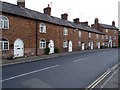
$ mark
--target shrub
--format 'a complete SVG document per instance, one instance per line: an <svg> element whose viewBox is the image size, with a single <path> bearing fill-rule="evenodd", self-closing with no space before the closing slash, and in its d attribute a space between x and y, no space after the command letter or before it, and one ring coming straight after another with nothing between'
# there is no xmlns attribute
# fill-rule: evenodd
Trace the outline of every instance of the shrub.
<svg viewBox="0 0 120 90"><path fill-rule="evenodd" d="M55 48L54 51L54 53L59 53L59 49L57 48Z"/></svg>
<svg viewBox="0 0 120 90"><path fill-rule="evenodd" d="M48 55L50 51L50 48L48 47L47 46L44 50L44 54Z"/></svg>

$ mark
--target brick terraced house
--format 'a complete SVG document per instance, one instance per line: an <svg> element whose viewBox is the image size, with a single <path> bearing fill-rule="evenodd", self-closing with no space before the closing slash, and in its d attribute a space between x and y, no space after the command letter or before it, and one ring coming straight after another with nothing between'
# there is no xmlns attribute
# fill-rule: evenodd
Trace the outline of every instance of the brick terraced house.
<svg viewBox="0 0 120 90"><path fill-rule="evenodd" d="M61 18L51 16L51 7L47 7L43 9L44 13L36 12L38 11L31 10L25 7L25 0L17 0L17 5L12 4L5 2L0 1L0 5L3 7L0 10L1 11L0 20L0 27L1 31L0 42L1 58L7 58L11 57L14 58L21 57L25 57L38 55L42 55L44 54L44 50L47 46L51 49L50 50L49 54L53 54L55 48L58 48L61 53L66 52L79 51L83 50L96 49L100 49L100 47L106 45L109 47L118 46L118 30L115 26L115 22L113 22L113 25L100 24L98 23L98 19L95 20L95 24L91 26L93 27L88 26L88 22L80 22L79 18L73 19L73 22L67 20L68 16L67 12L63 14L62 13Z"/></svg>

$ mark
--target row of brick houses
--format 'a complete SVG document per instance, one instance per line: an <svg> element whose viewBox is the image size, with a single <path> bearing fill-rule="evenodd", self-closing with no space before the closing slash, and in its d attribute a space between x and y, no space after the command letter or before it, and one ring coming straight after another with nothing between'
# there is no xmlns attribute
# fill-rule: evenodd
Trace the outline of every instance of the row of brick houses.
<svg viewBox="0 0 120 90"><path fill-rule="evenodd" d="M18 57L31 56L40 55L44 54L44 49L45 49L47 45L50 49L49 55L50 54L54 53L54 48L58 48L61 53L64 52L68 52L85 50L90 49L101 49L99 48L103 46L110 47L118 47L118 28L115 27L115 23L113 20L112 25L103 24L99 23L99 22L98 18L95 19L95 23L90 27L87 22L80 22L79 18L73 19L73 22L67 20L68 16L67 12L63 14L62 13L61 18L51 16L51 7L47 7L43 9L44 13L42 13L32 10L25 8L25 0L17 0L17 5L12 4L5 2L0 1L1 6L2 4L0 19L0 26L1 30L0 43L1 57L5 58L12 57Z"/></svg>

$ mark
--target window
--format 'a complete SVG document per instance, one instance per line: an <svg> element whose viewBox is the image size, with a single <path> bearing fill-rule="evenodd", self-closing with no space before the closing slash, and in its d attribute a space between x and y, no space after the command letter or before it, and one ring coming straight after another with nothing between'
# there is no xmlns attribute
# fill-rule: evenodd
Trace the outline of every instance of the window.
<svg viewBox="0 0 120 90"><path fill-rule="evenodd" d="M106 33L108 33L108 29L106 29Z"/></svg>
<svg viewBox="0 0 120 90"><path fill-rule="evenodd" d="M69 46L67 45L68 43L66 39L63 43L63 48L67 48Z"/></svg>
<svg viewBox="0 0 120 90"><path fill-rule="evenodd" d="M113 43L114 48L116 45L116 43Z"/></svg>
<svg viewBox="0 0 120 90"><path fill-rule="evenodd" d="M42 49L46 48L46 41L43 39L41 39L40 42L40 48Z"/></svg>
<svg viewBox="0 0 120 90"><path fill-rule="evenodd" d="M97 35L96 33L96 38L99 39L98 33Z"/></svg>
<svg viewBox="0 0 120 90"><path fill-rule="evenodd" d="M105 38L108 39L108 35L105 35Z"/></svg>
<svg viewBox="0 0 120 90"><path fill-rule="evenodd" d="M0 15L0 28L5 29L9 29L9 21L7 17L2 15Z"/></svg>
<svg viewBox="0 0 120 90"><path fill-rule="evenodd" d="M104 36L102 34L102 39L104 39Z"/></svg>
<svg viewBox="0 0 120 90"><path fill-rule="evenodd" d="M89 33L89 38L91 38L91 33Z"/></svg>
<svg viewBox="0 0 120 90"><path fill-rule="evenodd" d="M40 32L42 33L46 33L46 25L43 23L41 23L40 26Z"/></svg>
<svg viewBox="0 0 120 90"><path fill-rule="evenodd" d="M9 43L7 39L3 38L1 39L0 40L0 50L9 50Z"/></svg>
<svg viewBox="0 0 120 90"><path fill-rule="evenodd" d="M112 40L112 36L109 36L109 40Z"/></svg>
<svg viewBox="0 0 120 90"><path fill-rule="evenodd" d="M114 36L113 39L116 40L116 36Z"/></svg>
<svg viewBox="0 0 120 90"><path fill-rule="evenodd" d="M114 30L115 35L116 34L116 30Z"/></svg>
<svg viewBox="0 0 120 90"><path fill-rule="evenodd" d="M67 28L64 28L63 35L68 35L68 32Z"/></svg>
<svg viewBox="0 0 120 90"><path fill-rule="evenodd" d="M79 31L79 35L77 36L81 37L81 31Z"/></svg>

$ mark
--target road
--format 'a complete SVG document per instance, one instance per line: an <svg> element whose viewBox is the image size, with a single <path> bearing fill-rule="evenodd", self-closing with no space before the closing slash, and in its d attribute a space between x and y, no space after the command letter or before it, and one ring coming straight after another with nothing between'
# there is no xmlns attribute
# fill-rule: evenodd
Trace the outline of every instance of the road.
<svg viewBox="0 0 120 90"><path fill-rule="evenodd" d="M3 88L85 88L88 86L99 77L107 70L118 62L118 49L105 49L107 50L91 51L87 51L83 53L79 53L60 57L56 58L52 58L47 60L38 61L30 63L26 63L8 66L4 66L2 69L3 71L2 75L3 75L2 79L3 78L0 82L2 82Z"/></svg>

